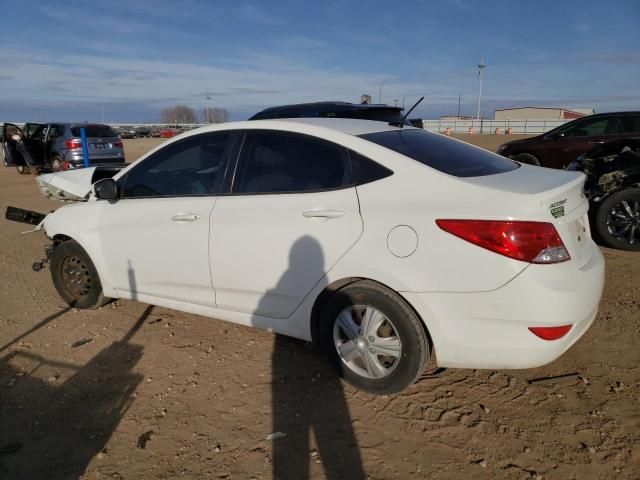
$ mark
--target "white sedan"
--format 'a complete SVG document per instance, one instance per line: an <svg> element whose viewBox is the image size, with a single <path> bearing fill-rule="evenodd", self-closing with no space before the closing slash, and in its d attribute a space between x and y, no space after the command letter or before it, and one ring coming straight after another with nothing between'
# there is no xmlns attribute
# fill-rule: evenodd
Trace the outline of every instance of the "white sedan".
<svg viewBox="0 0 640 480"><path fill-rule="evenodd" d="M110 178L97 168L40 176L38 181L43 192L68 200L84 200L61 207L44 220L44 230L53 243L48 249L53 282L65 302L79 308L98 308L110 298L126 298L260 328L322 344L345 379L360 389L379 394L398 392L416 381L430 355L435 355L438 366L495 369L536 367L555 360L583 335L595 318L603 287L604 260L590 236L582 174L522 165L462 142L418 129L365 120L335 119L298 119L230 123L198 129L169 141Z"/></svg>

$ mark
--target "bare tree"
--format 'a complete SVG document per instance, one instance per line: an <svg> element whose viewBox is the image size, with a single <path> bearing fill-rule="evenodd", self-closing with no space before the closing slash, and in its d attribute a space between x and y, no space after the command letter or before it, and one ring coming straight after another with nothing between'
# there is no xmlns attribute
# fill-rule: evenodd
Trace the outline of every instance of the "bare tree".
<svg viewBox="0 0 640 480"><path fill-rule="evenodd" d="M194 109L185 105L176 105L172 107L163 108L161 111L161 123L174 124L197 123L197 116Z"/></svg>
<svg viewBox="0 0 640 480"><path fill-rule="evenodd" d="M201 115L201 119L202 123L223 123L229 121L229 113L227 109L216 107L207 107L202 110Z"/></svg>

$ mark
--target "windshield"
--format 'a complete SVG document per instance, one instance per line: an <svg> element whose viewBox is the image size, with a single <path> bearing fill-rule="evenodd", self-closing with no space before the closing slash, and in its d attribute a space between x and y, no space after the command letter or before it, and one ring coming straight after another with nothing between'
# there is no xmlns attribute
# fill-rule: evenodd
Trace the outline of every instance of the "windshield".
<svg viewBox="0 0 640 480"><path fill-rule="evenodd" d="M361 135L360 137L404 155L423 164L453 176L462 177L470 177L490 175L511 171L519 167L517 163L503 157L460 141L453 140L439 134L430 133L419 129L406 129Z"/></svg>

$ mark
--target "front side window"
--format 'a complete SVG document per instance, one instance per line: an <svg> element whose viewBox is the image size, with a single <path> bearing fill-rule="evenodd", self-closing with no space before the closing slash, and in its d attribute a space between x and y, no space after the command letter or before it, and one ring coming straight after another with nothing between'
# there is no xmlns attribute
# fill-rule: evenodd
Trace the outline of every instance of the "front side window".
<svg viewBox="0 0 640 480"><path fill-rule="evenodd" d="M231 133L215 133L198 135L170 145L159 151L139 164L123 178L122 198L213 195L219 193L226 162L226 153L230 145Z"/></svg>
<svg viewBox="0 0 640 480"><path fill-rule="evenodd" d="M364 139L394 151L430 167L453 176L466 177L483 176L507 172L518 168L518 164L501 156L456 140L450 139L442 135L427 132L421 129L400 129L361 135Z"/></svg>
<svg viewBox="0 0 640 480"><path fill-rule="evenodd" d="M606 118L597 118L595 119L589 119L576 122L559 131L558 133L562 133L567 137L580 137L604 135L607 131L607 129L610 119Z"/></svg>
<svg viewBox="0 0 640 480"><path fill-rule="evenodd" d="M241 159L238 166L233 193L288 193L327 190L339 188L347 184L346 150L342 147L308 136L288 133L272 132L248 132L243 143Z"/></svg>

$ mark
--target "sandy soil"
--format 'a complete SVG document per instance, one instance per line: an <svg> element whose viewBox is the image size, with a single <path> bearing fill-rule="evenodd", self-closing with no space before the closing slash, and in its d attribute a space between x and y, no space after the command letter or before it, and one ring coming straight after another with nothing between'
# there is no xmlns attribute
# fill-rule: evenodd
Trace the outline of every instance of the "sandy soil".
<svg viewBox="0 0 640 480"><path fill-rule="evenodd" d="M108 478L329 479L485 478L528 479L640 478L640 255L604 249L607 262L607 284L598 316L590 331L560 359L546 367L525 371L447 370L436 375L429 374L399 396L376 397L358 392L335 378L322 356L300 342L198 316L121 300L93 312L68 309L53 290L48 271L33 273L31 263L42 257L43 234L21 234L27 227L1 219L0 230L0 479ZM12 169L0 169L0 210L10 204L45 212L61 205L43 198L36 190L33 176L20 176ZM125 141L130 161L160 141L154 139ZM575 372L581 377L558 382L529 384L528 379ZM505 137L472 137L472 141L493 150ZM284 432L285 438L266 439L269 433ZM91 340L77 347L74 342Z"/></svg>

